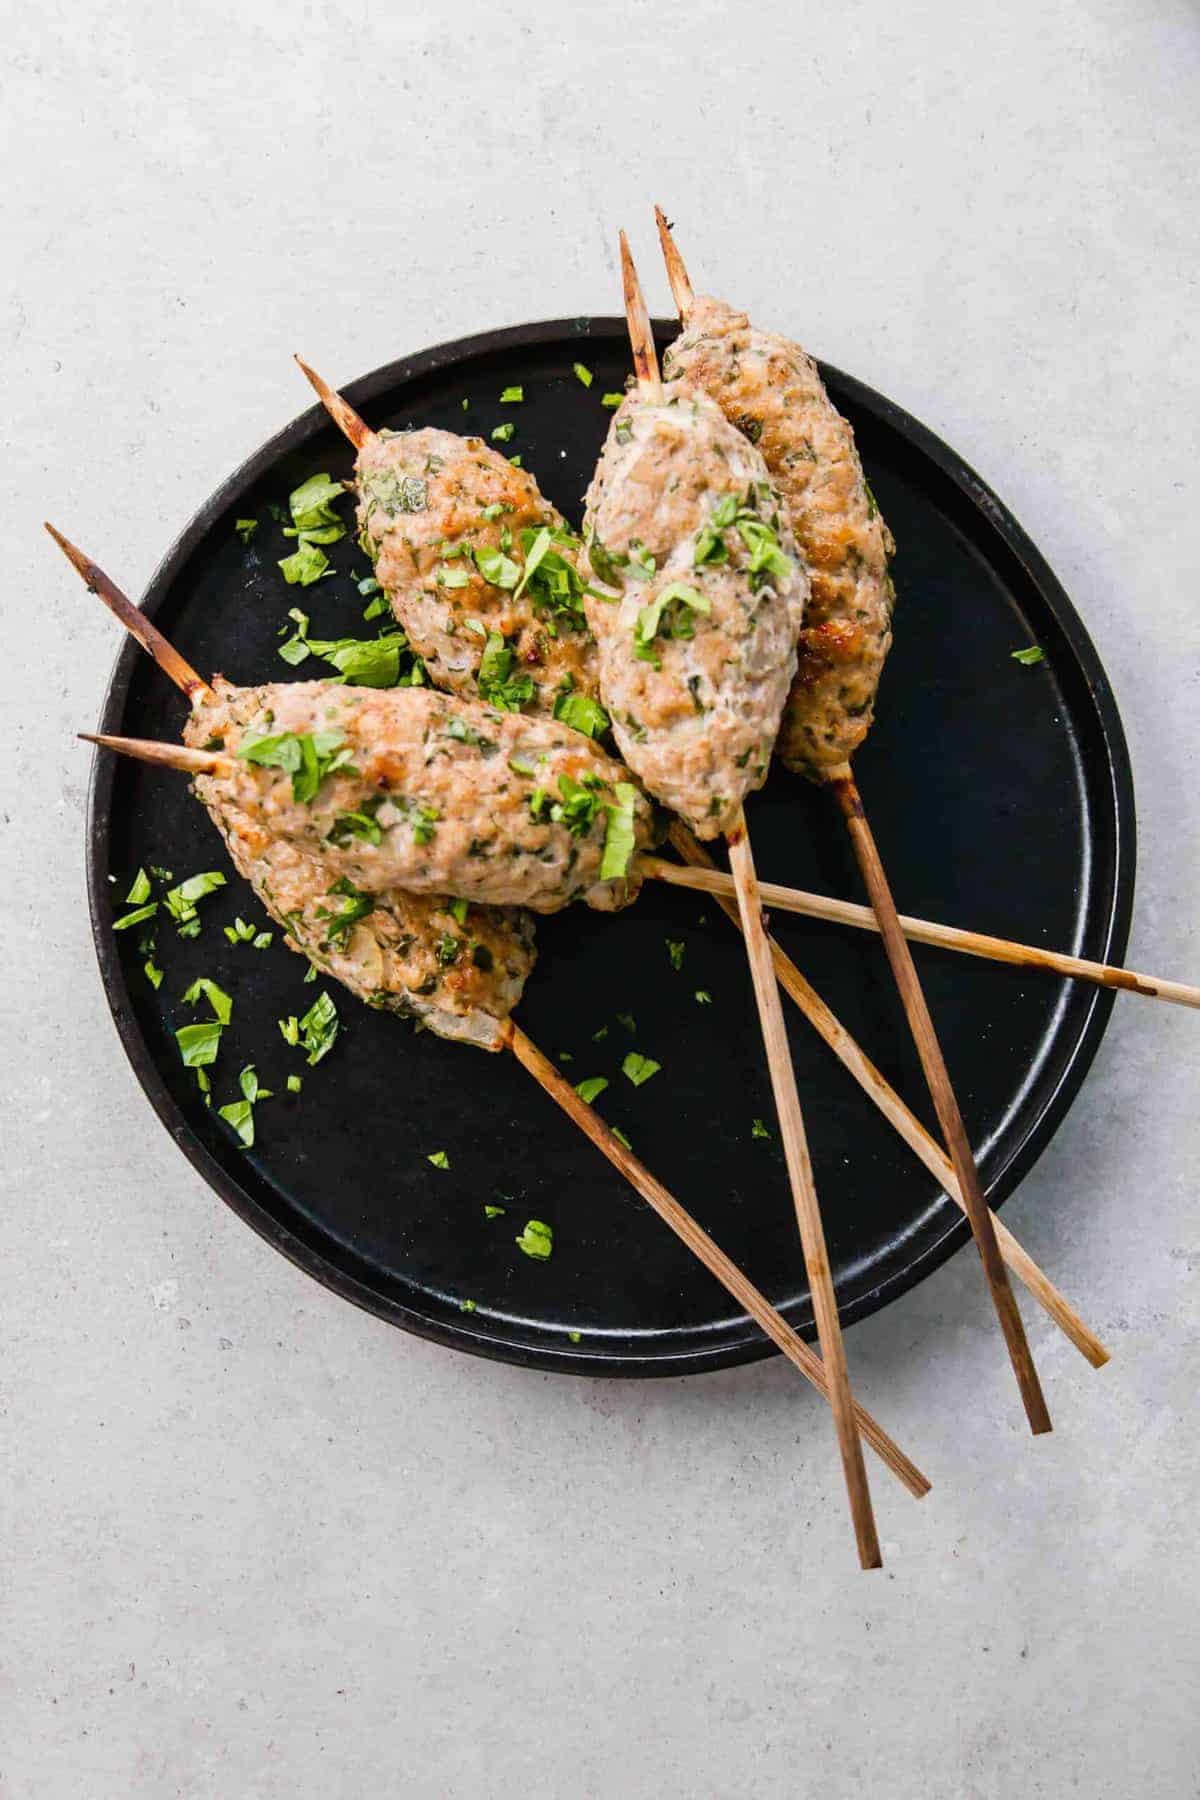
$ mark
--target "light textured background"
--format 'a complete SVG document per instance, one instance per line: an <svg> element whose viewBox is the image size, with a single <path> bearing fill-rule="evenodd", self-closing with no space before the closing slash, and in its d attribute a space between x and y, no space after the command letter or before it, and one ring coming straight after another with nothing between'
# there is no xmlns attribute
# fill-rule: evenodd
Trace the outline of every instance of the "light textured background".
<svg viewBox="0 0 1200 1800"><path fill-rule="evenodd" d="M1196 1016L1123 998L1081 1100L1005 1216L1116 1348L1114 1364L1093 1375L1037 1317L1032 1326L1059 1429L1036 1446L1027 1437L966 1255L849 1340L861 1392L930 1470L937 1488L921 1507L876 1479L887 1573L856 1574L826 1418L782 1366L646 1387L554 1380L458 1358L395 1333L325 1293L263 1247L190 1173L144 1104L107 1021L83 907L84 756L71 734L94 719L117 637L37 530L49 512L137 592L190 512L238 460L305 403L286 353L299 345L340 378L436 340L522 318L613 308L615 226L630 226L661 305L647 208L661 197L711 284L893 396L949 439L1000 489L1068 585L1112 674L1131 740L1141 815L1141 872L1130 960L1163 973L1197 976L1197 678L1196 9L1180 0L802 5L486 5L73 5L5 7L4 306L4 942L0 1255L3 1259L0 1793L8 1800L411 1796L888 1796L1183 1800L1200 1792L1196 1716Z"/></svg>

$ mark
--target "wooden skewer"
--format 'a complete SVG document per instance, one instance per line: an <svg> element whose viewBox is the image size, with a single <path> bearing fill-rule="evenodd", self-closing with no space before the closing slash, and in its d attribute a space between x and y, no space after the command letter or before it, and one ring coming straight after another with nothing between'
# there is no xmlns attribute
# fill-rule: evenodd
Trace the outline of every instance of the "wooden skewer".
<svg viewBox="0 0 1200 1800"><path fill-rule="evenodd" d="M670 225L661 207L656 205L654 210L659 237L673 300L682 323L685 322L694 301L694 291L683 260L674 241Z"/></svg>
<svg viewBox="0 0 1200 1800"><path fill-rule="evenodd" d="M957 1100L915 967L849 764L826 775L843 813L950 1155L1031 1429L1036 1435L1051 1430L1051 1422L1017 1304L1010 1285ZM693 301L692 285L661 209L656 209L659 234L674 298L684 320Z"/></svg>
<svg viewBox="0 0 1200 1800"><path fill-rule="evenodd" d="M882 1560L854 1407L837 1305L795 1077L757 889L753 860L744 815L741 811L727 841L744 935L821 1349L830 1385L830 1397L860 1562L863 1569L880 1567ZM638 387L652 401L662 390L651 326L625 232L619 233L625 309Z"/></svg>
<svg viewBox="0 0 1200 1800"><path fill-rule="evenodd" d="M916 942L1014 966L1081 979L1103 987L1124 991L1200 1009L1200 987L1194 986L1033 946L900 914L897 918L906 938ZM879 933L879 921L871 907L761 880L758 888L764 904L775 909ZM684 867L651 855L639 861L640 874L679 887L725 897L733 894L732 878L716 867Z"/></svg>
<svg viewBox="0 0 1200 1800"><path fill-rule="evenodd" d="M946 1143L1032 1431L1037 1434L1051 1431L1051 1422L1015 1298L1006 1271L966 1130L912 956L899 922L889 885L849 764L834 773L830 783L845 818Z"/></svg>
<svg viewBox="0 0 1200 1800"><path fill-rule="evenodd" d="M959 1207L967 1212L952 1165L944 1152L779 945L768 938L777 979L814 1029ZM1110 1352L999 1218L991 1214L1004 1261L1070 1341L1094 1368L1102 1368L1110 1359ZM697 867L712 868L708 852L678 820L669 831L673 845ZM740 915L736 901L723 889L709 891L730 920L740 929ZM767 889L760 883L758 892L765 896Z"/></svg>
<svg viewBox="0 0 1200 1800"><path fill-rule="evenodd" d="M779 982L835 1054L961 1208L963 1203L951 1162L792 962L773 940L769 940ZM1094 1367L1100 1368L1109 1360L1109 1351L998 1218L994 1223L1005 1260L1064 1333ZM672 842L693 867L687 868L652 857L642 859L642 872L677 885L694 887L713 894L734 924L741 926L732 878L716 868L692 834L677 821L671 832ZM812 910L815 916L828 916L839 921L879 927L870 909L759 883L760 897L796 911ZM340 422L342 413L329 400L339 398L320 377L311 377L334 418Z"/></svg>
<svg viewBox="0 0 1200 1800"><path fill-rule="evenodd" d="M331 416L356 449L360 449L377 435L338 392L329 386L297 353L295 360Z"/></svg>
<svg viewBox="0 0 1200 1800"><path fill-rule="evenodd" d="M125 628L142 646L194 704L200 698L212 698L212 691L207 682L196 672L106 574L51 524L45 521L45 528L82 577L89 590L99 595Z"/></svg>
<svg viewBox="0 0 1200 1800"><path fill-rule="evenodd" d="M601 1119L515 1023L509 1019L506 1045L554 1101L562 1108L753 1319L777 1347L828 1401L832 1396L823 1362L684 1208L619 1141ZM211 689L100 569L77 552L69 558L121 620L190 699ZM223 754L150 740L125 738L110 734L78 734L86 740L151 763L189 773L230 773L237 761ZM866 1410L855 1407L857 1428L912 1495L919 1498L929 1491L929 1481ZM51 532L65 549L67 540Z"/></svg>
<svg viewBox="0 0 1200 1800"><path fill-rule="evenodd" d="M779 1123L823 1358L830 1378L834 1417L862 1567L880 1567L881 1563L860 1439L853 1421L853 1404L839 1318L808 1147L773 964L757 893L752 855L743 817L727 839L736 886L741 926L745 938Z"/></svg>
<svg viewBox="0 0 1200 1800"><path fill-rule="evenodd" d="M190 774L219 774L228 776L236 771L237 763L233 758L218 753L155 740L81 732L76 735L83 741L112 750L136 760Z"/></svg>

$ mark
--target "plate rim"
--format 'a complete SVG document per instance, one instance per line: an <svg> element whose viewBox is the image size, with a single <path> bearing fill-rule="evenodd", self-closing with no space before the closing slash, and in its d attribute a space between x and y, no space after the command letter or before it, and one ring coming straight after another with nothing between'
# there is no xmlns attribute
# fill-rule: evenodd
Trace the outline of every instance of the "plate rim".
<svg viewBox="0 0 1200 1800"><path fill-rule="evenodd" d="M521 1367L575 1375L646 1378L708 1373L780 1354L747 1315L731 1321L714 1346L646 1353L546 1343L526 1345L461 1320L446 1321L376 1291L298 1236L235 1180L203 1144L171 1095L136 1018L110 917L108 872L115 759L95 751L92 756L85 821L86 877L92 935L109 1011L134 1075L164 1128L206 1184L265 1241L323 1286L393 1326L445 1347ZM1137 860L1135 793L1128 745L1111 683L1079 614L1045 558L1001 498L957 452L907 410L858 379L818 358L822 379L851 397L860 409L914 445L985 521L1051 611L1085 679L1100 730L1112 799L1113 891L1104 933L1102 960L1123 963L1131 923ZM444 366L566 337L587 338L624 333L625 321L615 315L569 315L470 334L388 362L343 385L340 391L360 410L393 385L434 374ZM216 519L278 459L327 422L320 404L306 408L241 462L202 503L157 563L138 604L154 618L185 562ZM1096 988L1066 1065L1041 1111L986 1185L990 1205L999 1208L1036 1162L1073 1103L1099 1048L1116 996L1112 990ZM970 1239L967 1220L956 1213L942 1234L910 1263L838 1309L844 1327L868 1317L919 1284ZM140 653L139 646L127 637L118 649L102 701L100 731L118 731ZM664 345L678 333L677 321L654 319L655 340Z"/></svg>

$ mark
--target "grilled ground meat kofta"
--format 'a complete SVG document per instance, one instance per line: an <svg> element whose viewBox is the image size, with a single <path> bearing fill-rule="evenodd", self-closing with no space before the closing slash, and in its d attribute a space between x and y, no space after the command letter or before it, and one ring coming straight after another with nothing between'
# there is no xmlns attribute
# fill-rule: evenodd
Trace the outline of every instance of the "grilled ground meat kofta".
<svg viewBox="0 0 1200 1800"><path fill-rule="evenodd" d="M269 833L320 859L331 876L368 895L399 887L409 894L450 895L489 905L526 905L536 912L554 912L577 898L600 910L618 909L634 898L640 885L636 857L651 841L652 810L619 766L584 736L552 719L519 715L417 688L364 689L323 681L239 688L217 677L211 699L199 699L185 727L185 741L194 747L224 749L235 760L232 771L203 778L219 786L223 803L240 809Z"/></svg>
<svg viewBox="0 0 1200 1800"><path fill-rule="evenodd" d="M587 613L600 649L600 687L623 758L655 797L682 817L700 838L712 838L732 828L745 796L764 782L792 677L805 596L804 575L762 457L706 394L684 383L673 383L653 393L639 388L627 396L614 416L587 498L584 539L595 580L617 591L609 601L588 588Z"/></svg>
<svg viewBox="0 0 1200 1800"><path fill-rule="evenodd" d="M747 315L716 299L698 296L689 305L682 334L664 355L664 374L699 386L719 405L726 418L757 446L779 491L797 546L808 564L811 590L800 640L796 677L784 714L777 749L787 767L819 781L849 760L870 729L878 684L890 645L894 590L887 568L894 544L866 482L850 425L831 403L814 361L792 340L753 328Z"/></svg>
<svg viewBox="0 0 1200 1800"><path fill-rule="evenodd" d="M503 1023L519 1001L536 958L533 919L523 909L479 907L442 897L408 895L395 888L364 897L343 880L333 881L325 860L270 832L255 813L238 808L218 776L198 776L195 788L223 837L234 865L284 932L288 944L370 1006L416 1018L441 1037L497 1052L504 1046Z"/></svg>
<svg viewBox="0 0 1200 1800"><path fill-rule="evenodd" d="M412 432L372 434L359 450L356 469L360 542L375 561L377 576L434 686L453 692L479 695L515 711L525 704L550 715L561 695L595 688L594 649L583 608L582 583L574 564L580 544L530 476L479 439L432 428Z"/></svg>

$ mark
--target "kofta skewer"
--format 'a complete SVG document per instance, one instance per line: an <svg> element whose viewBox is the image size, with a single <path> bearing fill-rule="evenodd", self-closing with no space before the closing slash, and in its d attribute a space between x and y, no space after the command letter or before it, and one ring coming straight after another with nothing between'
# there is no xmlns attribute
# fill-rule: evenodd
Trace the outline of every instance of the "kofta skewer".
<svg viewBox="0 0 1200 1800"><path fill-rule="evenodd" d="M456 651L457 622L462 613L459 588L437 593L435 561L431 578L427 550L440 545L442 556L471 545L487 554L505 553L502 494L509 479L517 482L514 496L529 517L544 518L566 565L576 553L564 540L567 526L527 474L520 473L481 440L425 431L378 434L300 357L295 358L334 421L357 449L373 443L373 481L360 487L360 522L369 529L377 569L390 578L383 586L394 615L407 632L417 630L431 655L426 665L429 679L478 696L480 680L447 669L443 650ZM782 986L831 1049L959 1206L963 1205L953 1170L943 1152L784 953L773 944L776 971ZM1106 1348L1011 1235L996 1224L1005 1260L1090 1363L1097 1368L1109 1359ZM638 871L715 894L730 920L741 929L732 878L716 868L692 835L678 819L669 834L680 854L698 867L687 868L643 855ZM538 654L539 610L528 588L514 600L519 569L496 570L509 583L504 614L496 620L515 641ZM597 691L594 644L579 644L572 685L581 699L594 703ZM545 706L556 698L547 683L537 684L525 703ZM441 616L420 593L432 578ZM778 895L787 906L793 891L760 886L760 894ZM389 506L403 500L391 524L386 523ZM391 495L378 484L381 473L391 479ZM424 483L423 495L414 495L413 483ZM856 909L873 923L870 909ZM436 444L438 470L431 469ZM419 497L425 504L408 511Z"/></svg>
<svg viewBox="0 0 1200 1800"><path fill-rule="evenodd" d="M830 1382L831 1403L861 1567L876 1568L882 1561L853 1402L835 1293L782 1009L765 930L742 801L765 775L792 671L802 606L802 579L758 454L726 421L715 404L692 391L664 395L640 285L623 231L620 238L625 309L638 385L616 412L589 491L585 540L593 569L603 541L606 574L621 590L612 600L589 597L586 616L599 645L601 696L626 763L700 837L726 836L819 1340ZM718 543L715 506L751 511L743 543L731 532ZM705 528L715 533L711 558L696 570L691 547Z"/></svg>
<svg viewBox="0 0 1200 1800"><path fill-rule="evenodd" d="M831 786L845 821L954 1169L1031 1430L1046 1433L1052 1425L1018 1306L1000 1252L965 1123L848 757L869 730L878 680L890 640L891 585L886 566L891 540L862 476L852 431L828 401L812 360L793 349L788 366L796 382L806 381L808 437L803 436L764 374L757 390L777 411L766 420L748 412L744 403L755 379L746 370L746 356L720 355L717 333L687 332L700 304L716 312L715 303L697 303L661 208L656 211L660 237L683 317L684 333L669 354L671 368L709 392L738 429L751 431L775 477L798 544L812 570L818 620L805 645L780 732L780 754L787 765ZM858 649L857 687L849 680L841 662L847 637ZM874 633L859 621L875 619L882 607L883 616ZM825 457L814 445L813 438L832 447ZM728 379L714 380L718 364Z"/></svg>
<svg viewBox="0 0 1200 1800"><path fill-rule="evenodd" d="M665 1187L631 1153L510 1017L503 1019L492 1048L510 1050L533 1077L753 1319L790 1362L829 1400L828 1378L821 1358L802 1341L780 1314ZM102 571L51 526L46 526L92 591L97 592L125 627L183 691L192 705L212 689ZM89 741L161 766L174 767L188 773L219 774L227 761L221 752L103 734L80 734ZM914 1497L921 1498L929 1489L928 1481L867 1411L856 1405L855 1421L864 1438ZM260 900L271 913L271 900L256 888Z"/></svg>

